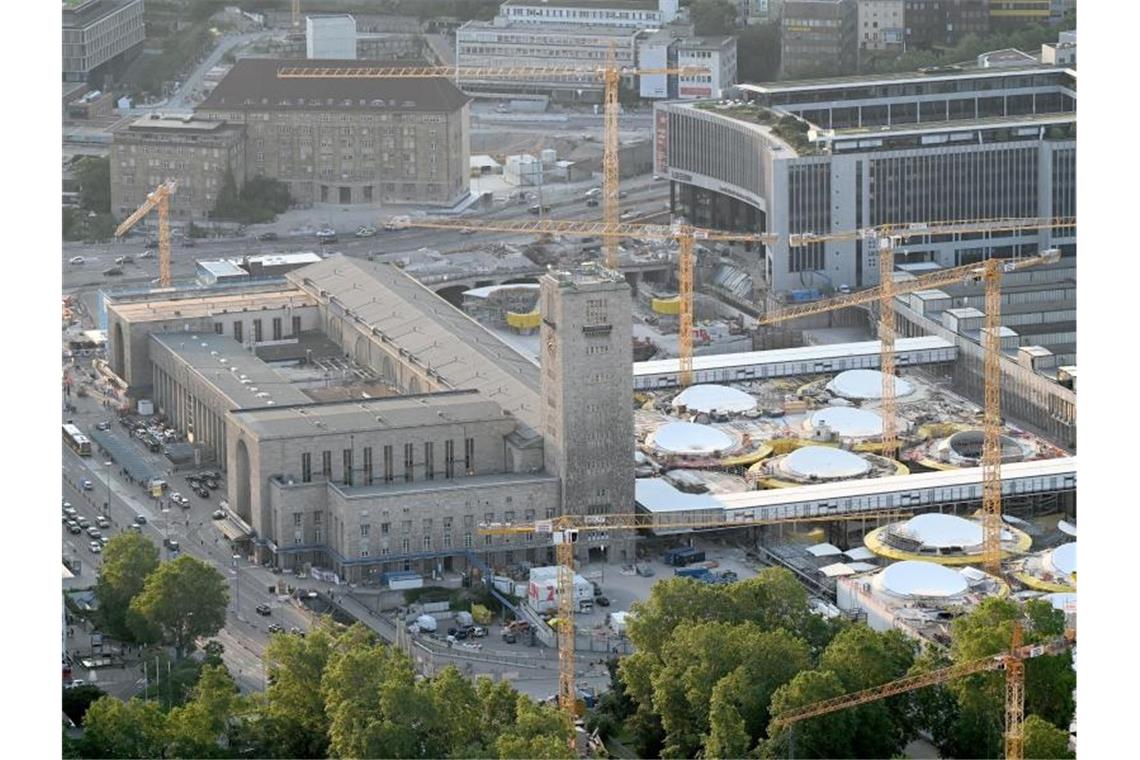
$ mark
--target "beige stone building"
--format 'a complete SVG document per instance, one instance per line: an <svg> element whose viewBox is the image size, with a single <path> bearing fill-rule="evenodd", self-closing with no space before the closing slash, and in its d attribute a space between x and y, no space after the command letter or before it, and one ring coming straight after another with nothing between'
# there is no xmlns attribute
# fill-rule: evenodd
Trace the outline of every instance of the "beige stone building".
<svg viewBox="0 0 1140 760"><path fill-rule="evenodd" d="M537 364L397 268L334 256L286 274L280 284L207 289L193 295L122 298L107 305L111 368L129 383L132 398L153 398L157 410L226 468L230 514L222 529L234 540L247 540L258 558L284 568L322 567L355 582L395 570L440 572L485 562L493 565L554 560L548 536L484 536L480 524L541 520L565 513L633 513L632 347L628 287L623 277L599 270L544 274L541 285L543 355ZM590 534L579 541L578 554L627 562L634 557L631 543L618 535ZM313 379L313 367L336 367L343 383L334 399ZM250 320L261 320L263 328L252 337ZM295 320L268 328L286 312Z"/></svg>
<svg viewBox="0 0 1140 760"><path fill-rule="evenodd" d="M212 212L217 196L221 189L227 167L231 168L238 184L245 173L244 127L221 120L207 120L191 117L169 117L153 114L134 121L115 131L110 154L111 189L111 212L121 218L133 212L156 186L169 179L177 180L177 190L171 197L171 217L174 222L205 221Z"/></svg>
<svg viewBox="0 0 1140 760"><path fill-rule="evenodd" d="M453 205L468 193L469 128L469 98L447 79L289 79L277 77L279 67L357 65L354 61L305 61L249 58L239 60L196 111L203 117L244 125L245 177L266 176L285 182L296 201L358 204L386 202Z"/></svg>

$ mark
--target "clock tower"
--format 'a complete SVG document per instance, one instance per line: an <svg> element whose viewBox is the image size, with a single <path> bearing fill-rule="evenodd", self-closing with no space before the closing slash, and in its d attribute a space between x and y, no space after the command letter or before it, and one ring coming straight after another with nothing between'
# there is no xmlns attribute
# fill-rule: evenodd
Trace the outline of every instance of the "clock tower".
<svg viewBox="0 0 1140 760"><path fill-rule="evenodd" d="M561 514L581 515L610 513L631 514L634 510L634 457L631 293L623 275L597 266L586 265L572 272L551 271L542 276L539 306L541 312L540 353L545 469L561 478ZM587 552L616 561L633 559L632 543L628 536L585 533L579 537L579 555Z"/></svg>

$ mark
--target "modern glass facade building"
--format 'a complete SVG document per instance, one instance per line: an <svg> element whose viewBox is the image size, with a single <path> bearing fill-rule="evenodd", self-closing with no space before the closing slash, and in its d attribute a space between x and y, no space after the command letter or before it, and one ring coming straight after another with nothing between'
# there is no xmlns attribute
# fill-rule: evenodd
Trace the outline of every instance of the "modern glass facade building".
<svg viewBox="0 0 1140 760"><path fill-rule="evenodd" d="M839 241L789 249L788 234L848 231L881 224L1014 216L1067 216L1076 214L1076 75L1071 69L1037 66L1025 68L981 69L737 86L734 102L657 103L656 172L670 178L672 211L697 225L736 230L761 230L780 234L780 242L755 255L751 276L771 292L808 287L864 287L878 283L878 259L858 241ZM1011 256L1057 246L1070 255L1075 248L1075 231L1057 237L1046 231L981 239L976 236L911 238L898 263L930 262L951 267L994 256Z"/></svg>

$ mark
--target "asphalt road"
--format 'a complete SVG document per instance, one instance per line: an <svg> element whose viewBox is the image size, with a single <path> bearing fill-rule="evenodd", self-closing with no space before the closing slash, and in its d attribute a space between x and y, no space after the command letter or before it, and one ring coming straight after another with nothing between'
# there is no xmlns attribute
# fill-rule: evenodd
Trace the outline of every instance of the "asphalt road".
<svg viewBox="0 0 1140 760"><path fill-rule="evenodd" d="M470 250L489 242L520 242L533 239L534 235L506 235L498 233L462 234L458 231L411 228L397 231L379 231L375 237L354 238L355 225L335 225L339 239L337 244L320 246L313 235L281 232L278 241L258 241L256 235L267 227L250 227L245 237L198 240L193 248L184 247L176 238L172 251L172 272L175 279L193 277L196 260L272 253L319 250L358 257L407 253L425 247L448 253ZM137 259L144 248L145 238L138 236L131 237L103 244L64 243L62 248L63 288L65 293L94 287L148 284L159 277L156 259ZM652 181L649 177L641 177L622 184L627 196L621 200L621 209L634 212L632 221L648 221L647 216L662 214L668 195L668 183ZM544 203L552 208L547 218L573 220L600 219L600 208L586 206L582 198L583 190L568 191L555 185L544 187ZM467 213L460 218L473 220L533 220L528 204L497 204L491 211ZM103 271L114 265L114 258L130 253L135 260L121 267L123 276L105 277ZM327 211L317 209L307 213L316 227L322 218L334 219L340 207L330 206ZM401 212L398 208L388 212L377 212L376 227L380 218ZM76 255L86 259L80 266L67 263Z"/></svg>
<svg viewBox="0 0 1140 760"><path fill-rule="evenodd" d="M139 485L128 483L122 479L116 466L107 467L97 448L92 457L80 457L67 446L63 446L63 498L93 523L107 500L109 482L111 498L108 513L112 526L102 531L105 536L112 537L128 529L136 515L143 515L147 521L141 533L159 547L163 559L171 559L172 552L162 547L164 535L178 540L184 553L210 563L227 577L231 598L225 627L217 637L225 646L224 658L231 671L245 690L259 690L265 687L261 656L268 639L268 625L275 622L287 629L295 626L303 630L308 629L308 618L288 602L282 602L268 590L279 578L266 569L253 565L244 557L234 560L230 545L210 516L224 492L224 487L211 493L211 499L202 499L188 490L183 475L175 475L169 480L171 487L187 496L192 503L189 509L174 507L163 513ZM83 574L93 580L102 562L102 555L90 552L87 534L72 535L61 525L64 555L78 557L83 562ZM95 399L76 399L72 398L80 410L66 415L86 431L108 416ZM271 614L267 617L256 614L256 607L263 603L270 605ZM86 478L94 483L93 491L81 491L77 485Z"/></svg>

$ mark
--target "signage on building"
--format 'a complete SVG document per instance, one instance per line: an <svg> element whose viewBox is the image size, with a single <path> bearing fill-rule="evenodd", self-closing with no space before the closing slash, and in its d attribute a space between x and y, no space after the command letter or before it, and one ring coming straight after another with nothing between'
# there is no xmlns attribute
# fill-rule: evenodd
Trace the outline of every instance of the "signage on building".
<svg viewBox="0 0 1140 760"><path fill-rule="evenodd" d="M660 176L668 172L668 113L664 110L656 110L655 115L655 155L654 162L655 166L654 173Z"/></svg>

